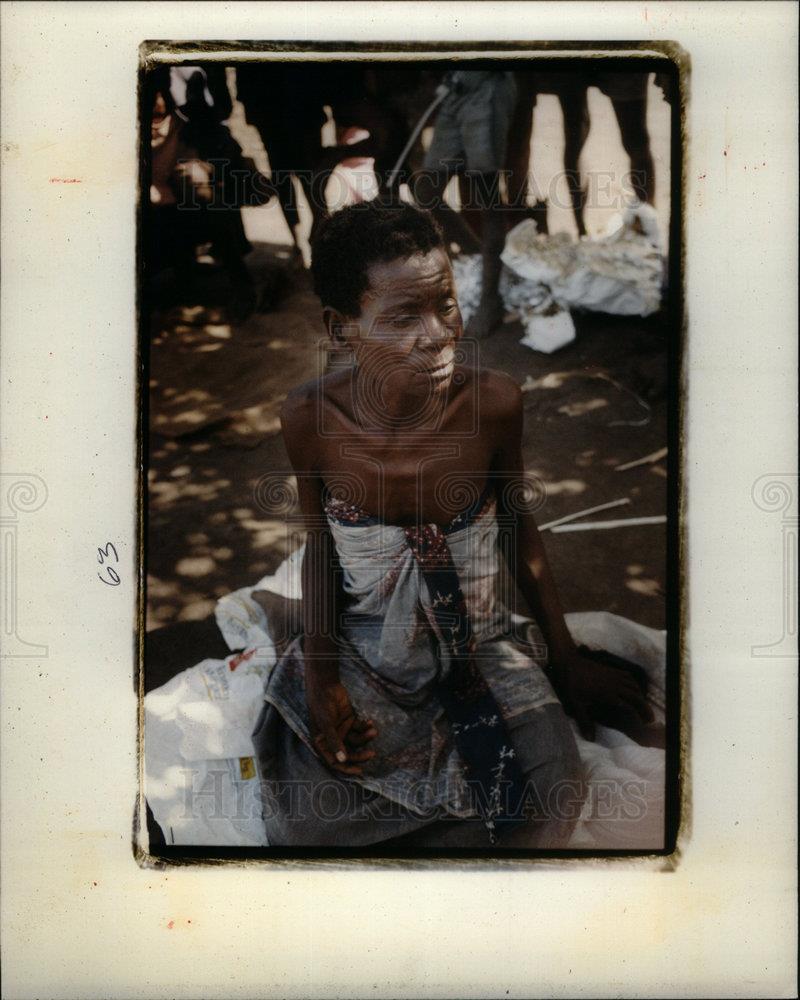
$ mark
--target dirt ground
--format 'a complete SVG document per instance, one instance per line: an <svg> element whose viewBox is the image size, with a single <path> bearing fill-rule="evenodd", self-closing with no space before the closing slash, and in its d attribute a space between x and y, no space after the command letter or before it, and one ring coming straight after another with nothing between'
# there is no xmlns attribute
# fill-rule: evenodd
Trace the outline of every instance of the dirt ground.
<svg viewBox="0 0 800 1000"><path fill-rule="evenodd" d="M249 210L245 222L255 248L247 263L275 308L255 314L239 326L230 326L222 310L198 303L153 316L149 367L150 405L147 588L147 630L208 620L219 597L272 571L295 545L283 522L267 515L256 500L259 481L268 473L292 475L279 430L278 407L288 389L320 372L320 345L324 337L319 306L306 271L288 265L287 232L276 207ZM536 518L540 525L579 510L625 498L627 505L591 516L588 520L666 514L666 464L664 459L619 472L616 468L667 446L666 362L668 334L658 316L644 320L576 314L577 340L551 356L537 353L519 343L523 331L517 322L506 323L480 346L480 364L505 371L525 387L524 455L527 469L539 476L546 486L546 499ZM665 524L543 535L566 611L608 610L653 627L665 627ZM650 117L659 191L664 191L665 138L655 109ZM599 162L619 158L619 137L612 134L607 150L595 135L592 156ZM239 125L239 142L253 141Z"/></svg>

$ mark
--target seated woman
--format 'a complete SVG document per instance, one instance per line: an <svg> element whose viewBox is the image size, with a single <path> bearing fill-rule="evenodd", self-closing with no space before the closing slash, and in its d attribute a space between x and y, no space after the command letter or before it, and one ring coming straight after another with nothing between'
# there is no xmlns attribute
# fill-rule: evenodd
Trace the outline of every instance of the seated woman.
<svg viewBox="0 0 800 1000"><path fill-rule="evenodd" d="M649 711L634 680L627 672L583 658L568 633L539 533L529 509L521 450L523 409L520 387L505 374L463 363L462 323L442 234L431 215L407 205L383 207L372 201L343 209L321 225L313 247L313 273L328 335L353 361L289 392L281 414L286 447L295 472L306 537L303 571L303 631L281 655L266 684L265 703L253 737L260 764L266 834L271 845L360 846L384 842L429 847L564 847L579 815L582 791L581 765L564 708L587 730L597 710L624 707L647 718ZM504 597L501 553L513 582L534 611L544 642L524 642L513 633L510 603Z"/></svg>

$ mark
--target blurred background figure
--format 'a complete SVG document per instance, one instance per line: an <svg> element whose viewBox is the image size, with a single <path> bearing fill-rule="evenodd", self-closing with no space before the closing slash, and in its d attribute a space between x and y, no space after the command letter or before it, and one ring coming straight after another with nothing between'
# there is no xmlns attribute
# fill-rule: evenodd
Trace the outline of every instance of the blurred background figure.
<svg viewBox="0 0 800 1000"><path fill-rule="evenodd" d="M312 219L312 225L323 209L313 183L322 153L321 130L327 119L324 109L326 68L315 63L269 62L243 63L236 67L237 98L243 105L247 122L257 130L266 151L272 180L283 216L294 240L296 260L302 262L300 250L300 216L293 178L301 185Z"/></svg>
<svg viewBox="0 0 800 1000"><path fill-rule="evenodd" d="M232 102L226 79L226 71L223 65L214 62L200 65L180 66L169 67L169 87L175 106L184 117L197 121L205 117L208 121L225 122L231 116Z"/></svg>
<svg viewBox="0 0 800 1000"><path fill-rule="evenodd" d="M230 317L239 321L251 312L256 303L253 281L244 259L252 248L246 237L240 210L243 205L263 204L273 194L270 183L242 153L241 148L221 121L222 116L230 114L231 102L226 85L223 90L217 73L208 74L196 67L181 67L176 75L171 67L160 67L148 77L148 105L151 110L149 182L149 210L146 215L148 288L156 303L178 296L188 300L202 298L208 291L208 269L216 264L222 269L227 286L224 292Z"/></svg>
<svg viewBox="0 0 800 1000"><path fill-rule="evenodd" d="M660 88L669 102L670 80L635 71L601 72L588 65L554 71L535 63L514 71L461 69L447 73L448 93L418 138L407 146L412 130L432 101L441 78L441 63L413 64L330 62L241 62L235 69L211 62L185 66L161 66L148 76L154 111L151 153L150 272L159 287L170 285L194 301L224 280L232 317L241 318L286 277L278 261L308 262L308 236L322 216L353 201L373 198L414 198L438 213L451 246L465 254L481 254L482 299L467 328L470 335L485 337L503 318L498 287L506 231L532 215L541 234L563 230L600 235L611 216L634 198L655 205L663 232L669 209L669 164L663 158ZM253 213L246 209L265 204L271 193L278 195L274 211ZM189 201L191 212L176 213L178 200ZM250 254L252 240L264 245L258 254ZM239 143L261 164L261 174ZM653 127L657 138L654 157L650 142ZM251 272L260 288L254 294Z"/></svg>
<svg viewBox="0 0 800 1000"><path fill-rule="evenodd" d="M301 248L303 241L300 204L295 184L299 184L311 221L312 233L322 215L352 201L365 200L385 193L386 181L410 133L408 103L415 109L414 94L431 74L411 67L375 66L347 62L301 63L271 61L263 63L242 63L236 67L236 96L243 106L247 123L256 129L265 150L281 210L293 240L297 263L302 259ZM329 186L338 166L342 184Z"/></svg>
<svg viewBox="0 0 800 1000"><path fill-rule="evenodd" d="M328 69L327 86L331 114L335 130L335 144L324 148L325 168L332 169L339 165L349 166L353 169L368 169L372 174L369 184L362 178L356 185L355 196L361 200L376 196L385 197L388 177L404 146L410 131L407 117L396 103L399 81L386 77L381 70L358 64L341 64ZM410 69L409 76L413 76L416 84L419 75Z"/></svg>

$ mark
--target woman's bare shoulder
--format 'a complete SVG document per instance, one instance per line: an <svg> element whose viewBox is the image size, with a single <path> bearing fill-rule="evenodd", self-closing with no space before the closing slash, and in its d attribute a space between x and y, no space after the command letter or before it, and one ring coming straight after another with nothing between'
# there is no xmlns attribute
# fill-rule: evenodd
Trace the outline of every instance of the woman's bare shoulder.
<svg viewBox="0 0 800 1000"><path fill-rule="evenodd" d="M285 434L304 434L315 433L320 424L319 419L321 409L336 401L342 384L345 380L342 372L334 372L310 379L292 388L287 394L281 406L280 413L281 425Z"/></svg>
<svg viewBox="0 0 800 1000"><path fill-rule="evenodd" d="M299 384L289 390L281 406L281 415L285 414L290 417L301 418L308 409L318 405L320 401L324 399L332 387L332 383L338 380L338 373L334 373L316 377Z"/></svg>
<svg viewBox="0 0 800 1000"><path fill-rule="evenodd" d="M518 412L522 405L522 391L519 384L514 377L504 372L489 368L483 368L476 373L479 388L481 413L490 414L498 417L511 416Z"/></svg>
<svg viewBox="0 0 800 1000"><path fill-rule="evenodd" d="M313 404L314 400L318 398L319 392L319 379L315 378L302 383L289 390L280 407L280 417L285 430L287 424L293 426L302 421L308 410Z"/></svg>

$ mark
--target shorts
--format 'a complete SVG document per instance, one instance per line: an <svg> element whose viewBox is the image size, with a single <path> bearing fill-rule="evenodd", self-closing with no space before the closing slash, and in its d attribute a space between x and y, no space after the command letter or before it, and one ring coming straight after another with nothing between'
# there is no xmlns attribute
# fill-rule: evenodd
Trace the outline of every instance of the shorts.
<svg viewBox="0 0 800 1000"><path fill-rule="evenodd" d="M495 173L505 168L509 130L518 96L513 72L494 72L481 74L483 78L477 88L452 90L443 101L435 125L433 139L425 157L424 166L426 170L445 170L449 173L465 170L478 173Z"/></svg>
<svg viewBox="0 0 800 1000"><path fill-rule="evenodd" d="M627 72L597 72L593 81L600 91L614 101L629 101L646 102L649 79L649 73Z"/></svg>

